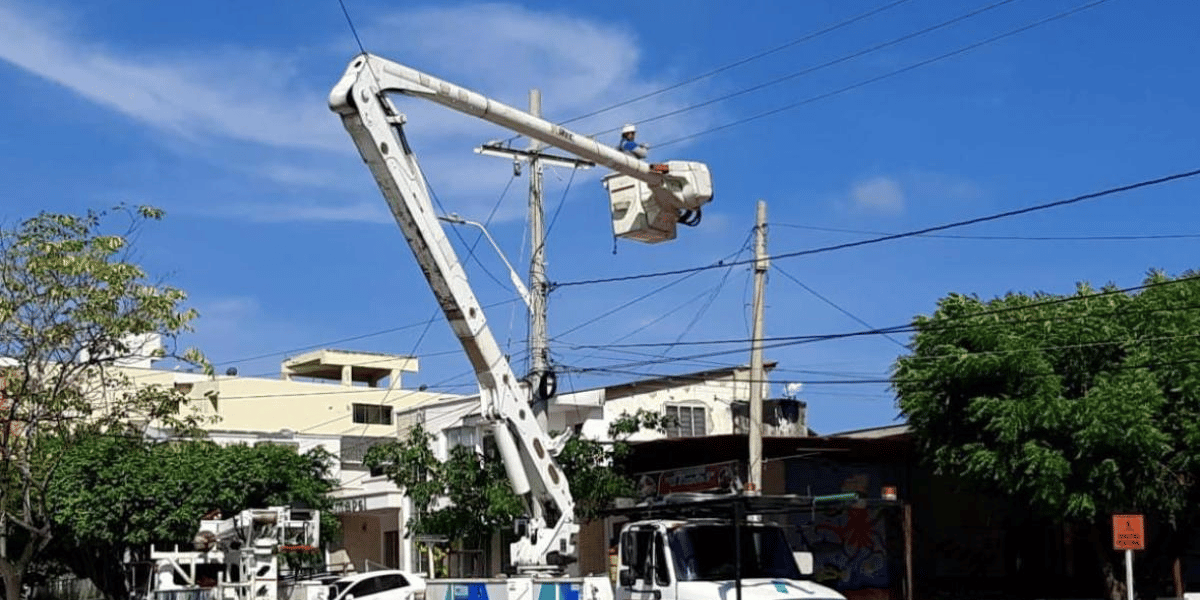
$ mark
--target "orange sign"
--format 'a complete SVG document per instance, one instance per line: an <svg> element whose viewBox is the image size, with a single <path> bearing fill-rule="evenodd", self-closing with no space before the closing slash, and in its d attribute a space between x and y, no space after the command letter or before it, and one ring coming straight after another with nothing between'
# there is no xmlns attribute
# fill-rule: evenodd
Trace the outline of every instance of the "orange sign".
<svg viewBox="0 0 1200 600"><path fill-rule="evenodd" d="M1142 514L1113 514L1113 546L1115 550L1145 550L1144 518Z"/></svg>

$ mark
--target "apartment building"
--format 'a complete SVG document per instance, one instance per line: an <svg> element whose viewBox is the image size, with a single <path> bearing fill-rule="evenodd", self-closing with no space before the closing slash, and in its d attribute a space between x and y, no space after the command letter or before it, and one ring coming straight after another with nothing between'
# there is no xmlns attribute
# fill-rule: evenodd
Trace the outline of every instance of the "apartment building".
<svg viewBox="0 0 1200 600"><path fill-rule="evenodd" d="M301 453L319 446L339 458L331 470L340 485L334 493L336 512L342 524L342 539L332 550L335 567L362 571L368 564L393 566L413 564L414 558L405 554L411 546L401 543L408 506L399 489L379 473L372 473L361 460L372 445L393 440L406 428L395 417L396 411L456 401L462 396L402 387L402 374L418 372L417 358L385 354L323 349L284 359L278 376L240 376L233 372L216 376L153 369L150 360L124 366L131 379L141 385L174 385L192 399L187 409L206 419L205 429L210 439L220 444L281 444L295 447Z"/></svg>

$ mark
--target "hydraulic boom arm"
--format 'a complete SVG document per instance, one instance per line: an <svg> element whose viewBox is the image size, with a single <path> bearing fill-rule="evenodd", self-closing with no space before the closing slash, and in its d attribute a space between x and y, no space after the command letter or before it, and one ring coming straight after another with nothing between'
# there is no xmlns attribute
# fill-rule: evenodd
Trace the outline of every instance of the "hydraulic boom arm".
<svg viewBox="0 0 1200 600"><path fill-rule="evenodd" d="M400 93L424 97L466 112L491 114L492 104L481 96L444 83L400 65L367 55L357 57L330 94L330 108L338 113L374 177L415 256L441 308L469 358L479 384L483 414L491 423L514 490L526 500L530 515L529 533L512 546L513 563L525 571L554 570L575 554L574 539L578 529L567 483L548 451L548 437L538 423L529 405L529 390L517 378L486 323L485 317L462 266L437 219L421 169L403 134L404 116L397 112L387 93ZM590 155L642 175L637 161L611 155L594 144Z"/></svg>
<svg viewBox="0 0 1200 600"><path fill-rule="evenodd" d="M615 235L653 243L675 237L675 222L687 223L712 196L711 180L705 164L676 160L654 166L582 135L411 68L368 54L357 55L329 95L330 108L338 113L374 177L475 372L479 384L483 415L490 421L514 490L528 502L530 522L528 534L512 546L513 563L522 571L554 571L575 557L575 507L566 482L549 451L549 440L530 407L528 386L517 378L486 323L485 317L434 211L420 167L403 133L405 117L397 111L388 94L419 97L497 124L616 171L604 179L609 190Z"/></svg>

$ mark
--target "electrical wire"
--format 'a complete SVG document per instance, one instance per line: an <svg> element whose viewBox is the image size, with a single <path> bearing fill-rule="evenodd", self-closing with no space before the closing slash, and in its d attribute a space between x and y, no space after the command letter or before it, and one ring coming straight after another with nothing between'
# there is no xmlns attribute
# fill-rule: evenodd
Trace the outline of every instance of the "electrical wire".
<svg viewBox="0 0 1200 600"><path fill-rule="evenodd" d="M569 192L578 169L571 169L571 175L567 182L564 190L548 224L547 225L545 234L543 238L543 246L550 233L553 229L555 224L564 205Z"/></svg>
<svg viewBox="0 0 1200 600"><path fill-rule="evenodd" d="M699 269L685 273L685 276L654 289L647 293L566 330L555 336L552 340L569 334L583 328L626 308L653 296L688 279L696 273L709 268L720 268L730 265L741 264L735 261L731 263L726 260L741 253L743 249L739 250L703 269ZM550 288L554 289L554 284L550 284Z"/></svg>
<svg viewBox="0 0 1200 600"><path fill-rule="evenodd" d="M1083 236L1026 236L1004 235L979 235L927 234L914 237L921 237L943 239L978 240L1040 241L1133 241L1183 239L1193 239L1200 238L1200 234L1161 234L1139 235L1105 235ZM844 233L877 236L894 234L889 232L800 225L784 223L772 223L773 226L825 232Z"/></svg>
<svg viewBox="0 0 1200 600"><path fill-rule="evenodd" d="M1088 193L1064 199L960 221L862 240L805 250L774 255L767 259L776 260L805 256L863 246L899 239L919 236L934 232L992 221L1096 199L1148 187L1159 185L1200 175L1200 169L1186 171ZM682 269L632 275L552 283L551 289L564 287L626 281L649 278L688 274L728 266L724 264L715 264ZM729 265L750 264L757 259L749 259Z"/></svg>
<svg viewBox="0 0 1200 600"><path fill-rule="evenodd" d="M342 11L348 25L358 46L361 53L366 54L365 48L360 38L354 23L345 4L344 0L338 0Z"/></svg>
<svg viewBox="0 0 1200 600"><path fill-rule="evenodd" d="M1200 337L1200 332L1176 335L1129 339L1110 339L1079 343L1000 350L989 350L971 351L904 357L907 361L932 362L943 360L952 360L957 361L967 357L1001 356L1040 352L1050 352L1121 345L1131 345L1186 340L1193 340ZM842 381L860 381L875 382L891 379L886 376L871 376L867 374L839 371L785 369L776 367L770 370L774 373L782 372L843 377ZM692 375L667 375L633 371L623 368L626 365L619 364L609 367L572 367L578 374L582 368L587 372L619 372L620 374L650 377L667 377L683 379L693 378L698 380L703 378ZM768 383L805 383L809 380L799 380L771 378ZM727 368L741 367L744 365L726 365Z"/></svg>
<svg viewBox="0 0 1200 600"><path fill-rule="evenodd" d="M215 367L230 365L279 356L284 356L294 353L320 348L325 348L350 341L354 341L401 331L418 327L425 327L429 320L424 320L401 326L309 345L280 350L262 354L210 363ZM516 298L511 298L483 306L484 310L516 302ZM425 355L426 357L443 355L456 351L444 351ZM243 375L245 377L268 376L278 374L275 372L256 375ZM393 359L392 357L385 357L373 362L382 362ZM153 373L145 376L152 376L158 372ZM135 380L143 376L136 376ZM363 363L367 366L371 363Z"/></svg>
<svg viewBox="0 0 1200 600"><path fill-rule="evenodd" d="M790 73L780 77L704 101L644 119L638 120L638 124L650 123L688 112L783 83L890 47L952 25L1010 3L1017 0L1001 0L948 20L860 50L814 66ZM618 127L594 133L591 138L615 132ZM665 146L676 142L672 141L657 146Z"/></svg>
<svg viewBox="0 0 1200 600"><path fill-rule="evenodd" d="M602 114L624 106L644 100L714 76L723 72L779 52L786 49L812 40L885 11L908 1L909 0L897 0L890 3L870 10L772 48L721 66L670 85L566 120L561 123L567 124ZM1009 2L1014 0L1005 0Z"/></svg>
<svg viewBox="0 0 1200 600"><path fill-rule="evenodd" d="M691 277L689 275L661 287L598 316L591 320L552 338L551 341L557 341L563 336L606 317L614 313L654 295ZM616 341L624 340L652 326L671 315L671 312L663 312L660 316L619 337ZM739 251L728 256L737 257L747 248L748 235ZM698 299L709 292L707 290L685 302L685 306ZM582 360L588 360L595 357L596 352L583 358Z"/></svg>
<svg viewBox="0 0 1200 600"><path fill-rule="evenodd" d="M868 328L874 329L875 327L832 301L816 291L777 265L771 265L773 269L783 275L820 300L852 319L856 322ZM907 349L907 345L885 333L881 334L884 338L901 347Z"/></svg>
<svg viewBox="0 0 1200 600"><path fill-rule="evenodd" d="M561 124L568 124L605 113L679 88L711 77L726 71L776 53L788 48L807 42L907 2L909 0L897 0L888 4L872 9L769 49L734 61L659 89L565 120ZM510 144L519 139L521 135L514 135L506 141Z"/></svg>
<svg viewBox="0 0 1200 600"><path fill-rule="evenodd" d="M770 349L840 339L906 331L910 332L972 327L970 323L960 324L961 321L968 321L984 316L990 316L1073 302L1093 300L1107 296L1188 282L1200 279L1200 274L1172 280L1122 288L1113 288L1083 296L1067 296L1032 302L1021 306L1010 306L944 319L940 323L913 324L880 329L833 334L802 336L789 336L785 338L773 338L773 343L763 345L763 349ZM665 358L655 361L644 361L625 363L621 367L630 368L725 355L746 352L745 347L734 349L713 351L675 358ZM1108 315L1086 314L1026 319L1022 322L1043 322L1066 321L1082 318L1094 318L1098 316L1112 316L1129 313L1125 311L1120 313L1115 312ZM1192 306L1140 311L1146 314L1200 308L1198 305ZM748 343L745 340L706 343ZM588 372L584 369L576 372Z"/></svg>
<svg viewBox="0 0 1200 600"><path fill-rule="evenodd" d="M886 378L869 379L791 380L769 379L765 380L739 379L737 383L784 385L791 383L800 383L806 385L892 385L898 382L924 382L924 379L916 378L909 379L890 377ZM685 382L695 382L704 381L704 377L689 374L679 375L660 374L623 369L584 369L585 373L599 372L655 379L667 379ZM1164 361L1136 364L1125 364L1113 365L1110 369L1122 371L1129 370L1156 369L1173 366L1200 364L1200 358L1171 361ZM1059 373L1031 373L1027 377L1059 377ZM581 373L576 369L575 374Z"/></svg>
<svg viewBox="0 0 1200 600"><path fill-rule="evenodd" d="M662 314L616 339L615 342L619 342L645 330L674 315L669 311L664 311ZM710 294L710 290L705 290L679 305L680 308L685 307ZM597 356L594 352L580 359L581 360L588 360ZM662 356L666 351L662 353L652 355L648 354L643 354L646 356ZM640 354L640 353L625 351L630 354ZM607 350L607 348L601 347L597 350ZM668 344L668 349L673 345Z"/></svg>
<svg viewBox="0 0 1200 600"><path fill-rule="evenodd" d="M678 343L691 331L712 305L719 294L724 288L733 270L730 266L724 273L716 286L714 286L708 300L700 308L684 328L675 339L676 343L668 346L663 350L664 354L670 353ZM753 235L753 230L743 243L743 247L737 254L732 257L734 261L749 249L750 236Z"/></svg>
<svg viewBox="0 0 1200 600"><path fill-rule="evenodd" d="M753 115L695 133L659 143L656 147L664 147L741 125L847 92L911 71L1001 40L1053 21L1065 18L1109 1L1110 0L1097 0L1095 1L1033 22L1023 26L959 48L954 50L853 84Z"/></svg>

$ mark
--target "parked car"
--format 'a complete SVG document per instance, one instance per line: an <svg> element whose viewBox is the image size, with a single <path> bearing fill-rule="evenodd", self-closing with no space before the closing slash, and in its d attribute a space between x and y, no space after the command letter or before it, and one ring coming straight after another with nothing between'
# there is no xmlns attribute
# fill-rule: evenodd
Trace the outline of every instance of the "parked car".
<svg viewBox="0 0 1200 600"><path fill-rule="evenodd" d="M425 582L423 578L410 572L398 570L380 570L350 575L336 580L330 585L329 600L425 600Z"/></svg>

